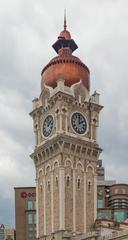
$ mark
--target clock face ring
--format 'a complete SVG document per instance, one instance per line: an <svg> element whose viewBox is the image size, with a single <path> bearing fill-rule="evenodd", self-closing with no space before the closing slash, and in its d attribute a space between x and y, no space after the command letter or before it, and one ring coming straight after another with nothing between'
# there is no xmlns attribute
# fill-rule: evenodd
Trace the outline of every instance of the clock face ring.
<svg viewBox="0 0 128 240"><path fill-rule="evenodd" d="M74 112L71 117L71 123L73 130L77 133L81 135L85 134L85 133L87 130L87 123L86 119L82 113L78 112Z"/></svg>
<svg viewBox="0 0 128 240"><path fill-rule="evenodd" d="M43 136L47 138L51 133L53 128L53 122L54 124L53 116L52 115L48 115L45 119L43 123L42 130L42 132Z"/></svg>

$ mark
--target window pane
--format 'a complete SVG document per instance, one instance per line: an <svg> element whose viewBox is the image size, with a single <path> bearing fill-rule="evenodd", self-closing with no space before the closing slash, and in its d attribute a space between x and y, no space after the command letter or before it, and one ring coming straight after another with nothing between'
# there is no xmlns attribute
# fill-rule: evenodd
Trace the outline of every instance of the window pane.
<svg viewBox="0 0 128 240"><path fill-rule="evenodd" d="M36 214L34 214L34 224L36 224Z"/></svg>
<svg viewBox="0 0 128 240"><path fill-rule="evenodd" d="M32 214L28 214L28 224L33 224L33 221Z"/></svg>
<svg viewBox="0 0 128 240"><path fill-rule="evenodd" d="M29 232L28 235L29 238L33 238L34 235L33 232Z"/></svg>
<svg viewBox="0 0 128 240"><path fill-rule="evenodd" d="M98 219L102 219L102 212L98 212Z"/></svg>
<svg viewBox="0 0 128 240"><path fill-rule="evenodd" d="M32 201L28 201L28 210L32 210L33 208L33 202Z"/></svg>
<svg viewBox="0 0 128 240"><path fill-rule="evenodd" d="M104 200L98 199L98 208L103 208L103 201Z"/></svg>
<svg viewBox="0 0 128 240"><path fill-rule="evenodd" d="M33 202L34 208L35 210L36 208L36 201Z"/></svg>
<svg viewBox="0 0 128 240"><path fill-rule="evenodd" d="M127 217L127 214L124 212L114 212L114 220L120 221L124 221Z"/></svg>
<svg viewBox="0 0 128 240"><path fill-rule="evenodd" d="M118 189L115 189L114 193L115 192L116 195L118 193Z"/></svg>
<svg viewBox="0 0 128 240"><path fill-rule="evenodd" d="M122 189L122 193L125 194L126 194L126 190L124 189Z"/></svg>
<svg viewBox="0 0 128 240"><path fill-rule="evenodd" d="M110 212L98 212L98 219L110 219Z"/></svg>

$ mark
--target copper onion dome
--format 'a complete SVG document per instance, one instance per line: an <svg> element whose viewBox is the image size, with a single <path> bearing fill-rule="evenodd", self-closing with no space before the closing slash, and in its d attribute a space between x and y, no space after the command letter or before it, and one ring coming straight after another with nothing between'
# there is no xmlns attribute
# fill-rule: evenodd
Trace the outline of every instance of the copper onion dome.
<svg viewBox="0 0 128 240"><path fill-rule="evenodd" d="M71 39L71 36L69 31L67 31L66 20L66 15L64 18L64 29L60 34L57 41L52 46L58 55L59 56L54 57L43 69L41 73L42 79L41 78L42 89L43 87L43 83L54 88L57 84L57 80L61 78L65 80L65 84L66 86L70 86L82 80L83 83L88 90L89 90L90 81L89 80L89 70L85 64L78 58L72 55L72 52L76 50L78 47L73 39Z"/></svg>

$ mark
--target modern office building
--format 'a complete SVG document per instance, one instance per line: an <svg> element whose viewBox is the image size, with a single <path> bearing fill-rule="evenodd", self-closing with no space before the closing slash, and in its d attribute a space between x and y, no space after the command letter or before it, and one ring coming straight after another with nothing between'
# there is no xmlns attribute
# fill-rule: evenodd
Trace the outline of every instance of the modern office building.
<svg viewBox="0 0 128 240"><path fill-rule="evenodd" d="M16 240L24 240L35 239L36 233L36 194L35 187L25 187L21 188L21 187L18 188L19 187L15 188L15 213L16 231Z"/></svg>
<svg viewBox="0 0 128 240"><path fill-rule="evenodd" d="M128 184L113 184L109 185L103 181L101 185L98 185L98 219L104 219L102 220L108 219L120 222L123 222L127 220L128 218Z"/></svg>

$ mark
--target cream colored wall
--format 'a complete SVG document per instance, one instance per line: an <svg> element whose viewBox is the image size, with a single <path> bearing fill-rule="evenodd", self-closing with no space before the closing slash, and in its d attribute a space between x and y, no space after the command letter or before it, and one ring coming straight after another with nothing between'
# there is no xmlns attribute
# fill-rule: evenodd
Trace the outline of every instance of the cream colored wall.
<svg viewBox="0 0 128 240"><path fill-rule="evenodd" d="M96 162L102 149L96 144L97 138L97 129L99 122L98 115L102 107L96 103L97 98L93 97L93 102L85 88L81 83L71 88L66 87L63 92L59 93L55 89L50 91L49 88L44 89L39 99L34 106L34 111L30 114L33 116L35 137L36 141L36 147L34 153L31 155L34 160L36 170L38 190L38 204L39 226L39 237L41 240L43 235L48 235L59 230L65 230L70 231L76 234L81 232L84 233L90 230L93 224L96 213L96 204L93 203L96 199L94 179L96 175ZM76 111L79 111L86 117L88 125L87 132L82 136L75 133L71 126L71 114ZM43 122L47 115L52 114L54 118L54 126L51 134L46 140L41 134L41 130ZM91 181L91 192L88 191L88 182ZM69 175L69 186L67 186L67 178ZM78 179L80 179L80 186L78 190ZM48 187L48 181L50 184L50 190ZM58 178L58 183L56 183L56 178ZM60 135L61 140L58 139Z"/></svg>

